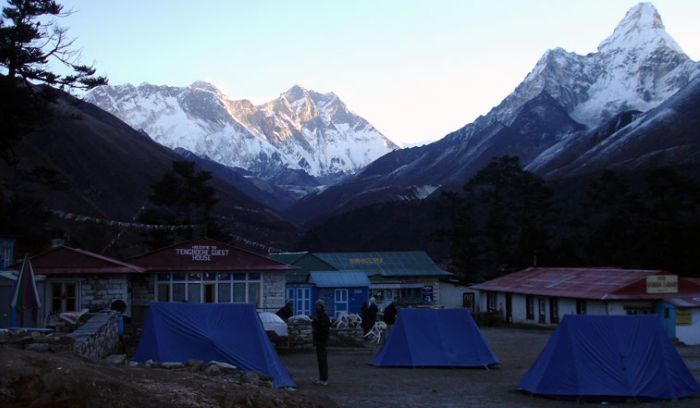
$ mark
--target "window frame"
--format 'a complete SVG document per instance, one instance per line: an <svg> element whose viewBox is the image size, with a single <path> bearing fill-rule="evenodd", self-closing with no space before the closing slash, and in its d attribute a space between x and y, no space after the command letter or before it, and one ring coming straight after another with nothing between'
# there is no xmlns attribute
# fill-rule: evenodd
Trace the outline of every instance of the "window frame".
<svg viewBox="0 0 700 408"><path fill-rule="evenodd" d="M47 282L50 291L49 295L50 301L48 306L51 312L63 313L66 312L75 312L81 310L81 283L79 279L58 279L56 280L52 279ZM61 294L59 299L60 299L61 304L58 311L54 307L54 300L57 298L54 293L54 285L60 285ZM66 285L74 285L74 296L70 298L65 297ZM73 299L74 303L75 309L71 310L67 310L67 303L68 299Z"/></svg>
<svg viewBox="0 0 700 408"><path fill-rule="evenodd" d="M189 272L159 272L155 274L155 281L153 294L156 301L169 302L192 302L197 299L196 303L205 303L205 286L213 286L214 303L249 303L253 297L252 286L257 285L257 302L253 305L257 308L261 308L263 303L263 294L264 276L263 272L211 272L187 271ZM174 300L173 286L180 284L184 285L184 300ZM220 285L228 285L229 294L227 302L220 302ZM236 284L243 284L243 301L235 301L234 295ZM168 285L168 299L159 299L159 287ZM191 290L199 290L198 296Z"/></svg>

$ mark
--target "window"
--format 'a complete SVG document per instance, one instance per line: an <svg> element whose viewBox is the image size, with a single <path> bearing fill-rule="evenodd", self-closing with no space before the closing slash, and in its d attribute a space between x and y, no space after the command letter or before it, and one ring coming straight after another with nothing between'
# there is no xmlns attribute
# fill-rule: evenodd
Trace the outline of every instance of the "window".
<svg viewBox="0 0 700 408"><path fill-rule="evenodd" d="M259 282L248 282L248 292L247 303L255 306L256 307L260 307L260 292L261 286Z"/></svg>
<svg viewBox="0 0 700 408"><path fill-rule="evenodd" d="M342 314L348 314L348 289L335 289L334 296L335 313L335 317L338 318Z"/></svg>
<svg viewBox="0 0 700 408"><path fill-rule="evenodd" d="M534 296L526 296L526 319L529 320L534 320Z"/></svg>
<svg viewBox="0 0 700 408"><path fill-rule="evenodd" d="M491 312L496 311L497 311L497 292L487 292L487 311Z"/></svg>
<svg viewBox="0 0 700 408"><path fill-rule="evenodd" d="M77 311L78 307L78 297L77 282L73 281L74 282L51 282L51 310L55 312L64 312Z"/></svg>
<svg viewBox="0 0 700 408"><path fill-rule="evenodd" d="M189 272L191 273L159 273L156 277L155 299L163 302L216 303L249 303L261 308L262 300L262 276L260 272L240 273Z"/></svg>
<svg viewBox="0 0 700 408"><path fill-rule="evenodd" d="M550 298L550 323L554 324L558 324L559 322L558 305L558 298Z"/></svg>
<svg viewBox="0 0 700 408"><path fill-rule="evenodd" d="M546 309L545 311L546 305L546 301L544 297L539 297L538 300L538 322L542 324L546 323Z"/></svg>
<svg viewBox="0 0 700 408"><path fill-rule="evenodd" d="M587 305L585 300L577 300L576 303L576 314L579 315L583 315L587 314Z"/></svg>

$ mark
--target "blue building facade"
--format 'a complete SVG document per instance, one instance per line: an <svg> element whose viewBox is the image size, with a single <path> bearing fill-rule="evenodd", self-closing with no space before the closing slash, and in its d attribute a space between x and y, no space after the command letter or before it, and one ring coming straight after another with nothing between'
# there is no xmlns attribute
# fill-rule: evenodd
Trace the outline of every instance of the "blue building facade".
<svg viewBox="0 0 700 408"><path fill-rule="evenodd" d="M361 271L344 271L330 271L310 272L309 282L313 284L311 295L314 300L320 299L325 302L327 315L332 318L336 318L343 314L359 314L363 303L368 302L370 281L365 272Z"/></svg>

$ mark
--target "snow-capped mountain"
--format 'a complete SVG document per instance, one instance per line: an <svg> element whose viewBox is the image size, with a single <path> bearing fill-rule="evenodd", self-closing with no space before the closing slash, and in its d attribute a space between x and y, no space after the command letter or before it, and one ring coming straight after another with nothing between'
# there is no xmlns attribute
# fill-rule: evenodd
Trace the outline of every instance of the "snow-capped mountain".
<svg viewBox="0 0 700 408"><path fill-rule="evenodd" d="M487 114L436 142L420 147L395 151L380 158L353 177L316 195L307 197L292 208L288 214L299 221L317 217L319 208L329 214L379 201L400 200L398 189L412 190L417 186L455 186L461 184L482 167L493 157L506 154L519 156L524 167L532 163L554 175L547 164L550 160L562 158L561 152L572 146L591 148L589 144L572 142L587 135L586 141L594 144L601 140L590 135L607 134L598 128L608 126L626 112L645 112L654 108L699 77L700 64L691 60L667 33L655 7L649 3L641 3L629 10L610 36L600 43L597 52L581 55L558 48L547 51L513 92ZM568 151L575 158L581 152ZM315 208L313 215L307 208Z"/></svg>
<svg viewBox="0 0 700 408"><path fill-rule="evenodd" d="M115 115L137 129L142 129L156 141L171 148L183 148L198 155L228 166L243 168L263 176L279 173L280 169L302 170L316 177L342 173L347 174L354 173L382 155L399 148L364 119L351 112L343 102L333 93L322 94L296 85L273 101L257 106L247 100L230 100L212 84L198 81L187 87L156 86L152 84L108 86L99 87L87 93L84 99Z"/></svg>

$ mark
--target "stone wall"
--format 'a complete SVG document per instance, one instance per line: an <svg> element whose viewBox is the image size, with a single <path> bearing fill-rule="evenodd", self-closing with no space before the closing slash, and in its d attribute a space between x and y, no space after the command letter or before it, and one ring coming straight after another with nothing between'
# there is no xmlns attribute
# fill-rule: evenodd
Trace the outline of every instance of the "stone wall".
<svg viewBox="0 0 700 408"><path fill-rule="evenodd" d="M303 349L313 347L312 330L311 321L298 319L288 322L289 346L293 349ZM339 347L359 347L364 345L363 331L361 327L347 328L340 328L331 327L328 345Z"/></svg>
<svg viewBox="0 0 700 408"><path fill-rule="evenodd" d="M113 353L118 349L120 340L118 334L117 317L117 313L112 311L95 314L85 323L68 335L74 339L73 347L73 351L82 356L94 360L101 359Z"/></svg>
<svg viewBox="0 0 700 408"><path fill-rule="evenodd" d="M262 308L265 310L274 312L285 305L285 274L282 272L266 272L262 274L263 297L262 300Z"/></svg>

